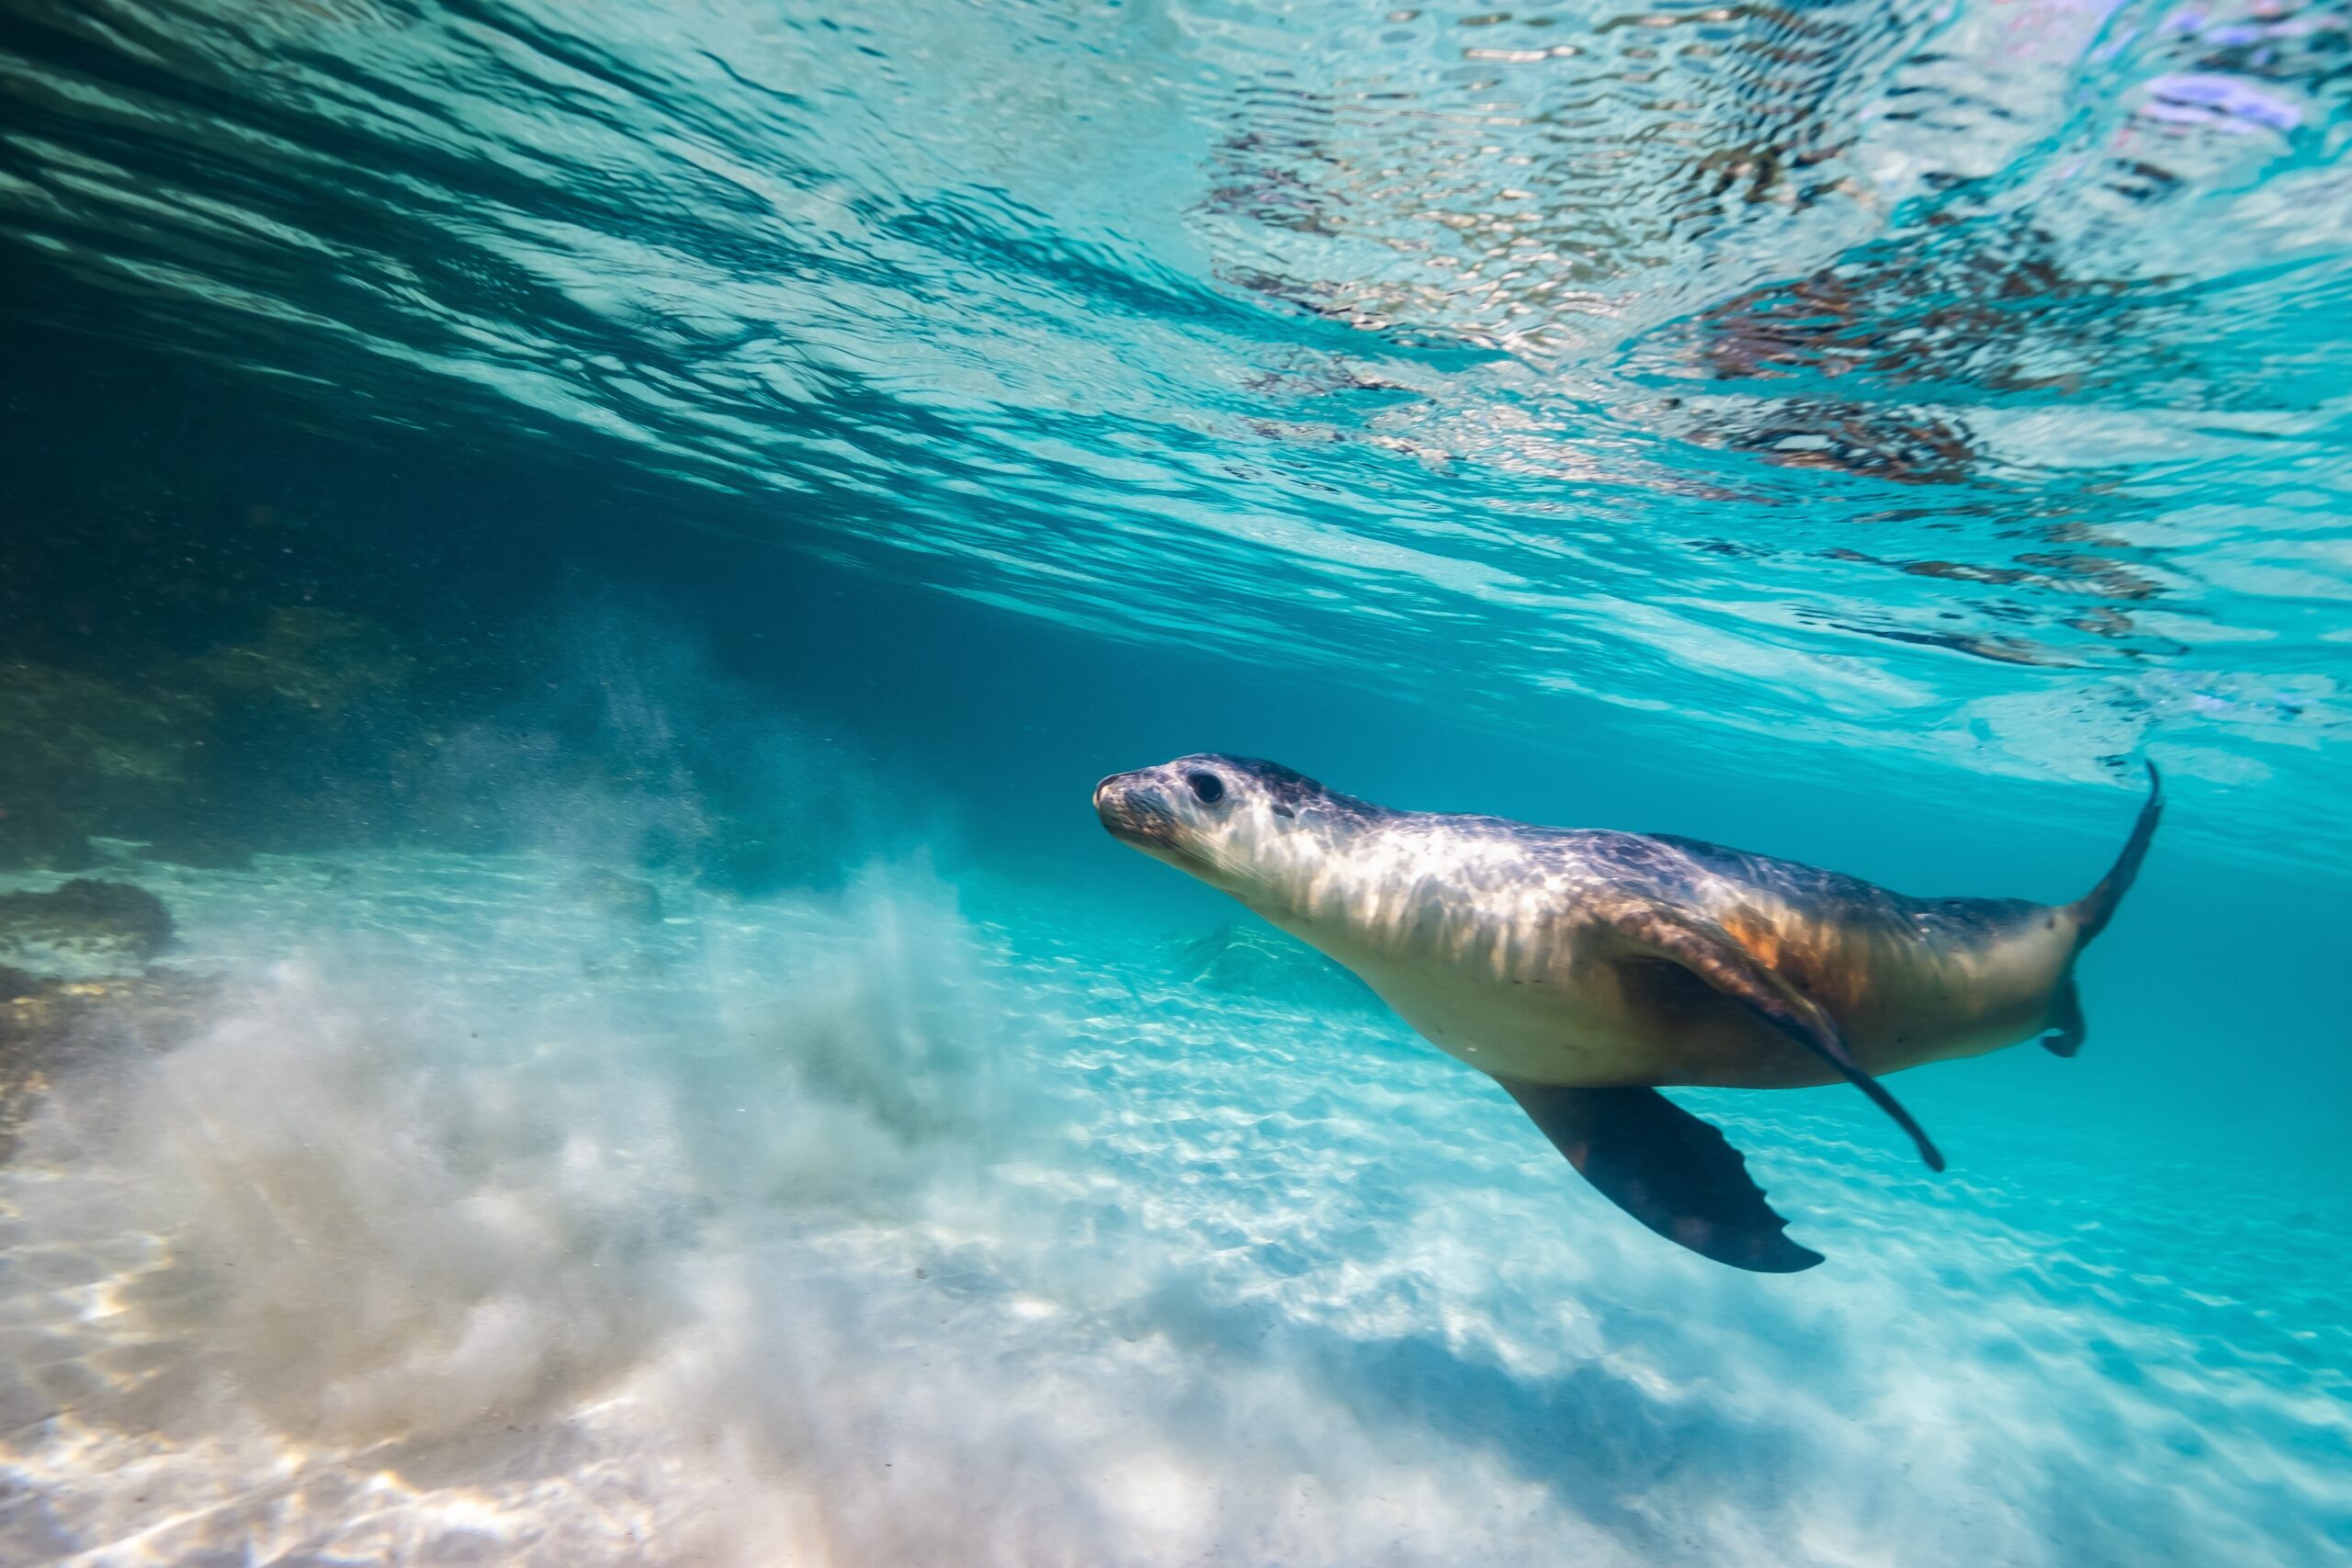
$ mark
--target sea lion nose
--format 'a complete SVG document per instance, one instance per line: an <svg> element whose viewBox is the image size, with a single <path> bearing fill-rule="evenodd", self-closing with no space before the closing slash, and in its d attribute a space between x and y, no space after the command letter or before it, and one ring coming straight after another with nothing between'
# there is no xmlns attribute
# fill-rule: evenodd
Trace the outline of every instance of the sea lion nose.
<svg viewBox="0 0 2352 1568"><path fill-rule="evenodd" d="M1136 816L1141 801L1134 784L1136 775L1130 773L1110 774L1098 783L1094 789L1092 799L1097 815L1106 825L1114 827L1131 824Z"/></svg>
<svg viewBox="0 0 2352 1568"><path fill-rule="evenodd" d="M1150 829L1154 824L1164 824L1170 814L1165 795L1156 787L1148 771L1109 775L1095 785L1093 803L1100 820L1116 835L1129 838Z"/></svg>

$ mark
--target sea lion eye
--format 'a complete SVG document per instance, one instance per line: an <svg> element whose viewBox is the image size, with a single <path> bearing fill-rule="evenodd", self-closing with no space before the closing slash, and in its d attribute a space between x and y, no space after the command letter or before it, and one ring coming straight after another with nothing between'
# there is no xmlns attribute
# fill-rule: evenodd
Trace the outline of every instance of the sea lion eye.
<svg viewBox="0 0 2352 1568"><path fill-rule="evenodd" d="M1187 782L1196 798L1204 804L1214 804L1222 798L1226 792L1222 781L1215 774L1204 772L1195 772L1187 775Z"/></svg>

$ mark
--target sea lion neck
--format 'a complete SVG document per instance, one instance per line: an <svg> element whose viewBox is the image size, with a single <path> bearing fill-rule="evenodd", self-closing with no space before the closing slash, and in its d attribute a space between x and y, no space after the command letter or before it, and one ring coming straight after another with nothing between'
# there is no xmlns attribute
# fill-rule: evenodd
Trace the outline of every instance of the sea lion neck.
<svg viewBox="0 0 2352 1568"><path fill-rule="evenodd" d="M1367 863L1361 851L1367 842L1408 816L1351 796L1320 792L1311 798L1273 801L1228 843L1229 863L1219 886L1255 911L1291 930L1329 914L1336 899L1347 897Z"/></svg>

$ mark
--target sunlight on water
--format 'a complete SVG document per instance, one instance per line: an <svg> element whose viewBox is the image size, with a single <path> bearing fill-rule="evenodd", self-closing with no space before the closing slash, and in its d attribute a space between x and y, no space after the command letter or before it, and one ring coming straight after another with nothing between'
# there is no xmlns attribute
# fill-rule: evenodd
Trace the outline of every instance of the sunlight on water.
<svg viewBox="0 0 2352 1568"><path fill-rule="evenodd" d="M2351 673L2352 13L2338 0L2033 0L1493 8L1193 0L739 5L15 0L0 10L0 1563L1336 1563L2312 1565L2352 1555L2352 1283L2341 962ZM1750 1276L1668 1247L1591 1192L1494 1084L1427 1047L1345 972L1104 838L1085 803L1096 777L1202 748L1262 750L1394 804L1705 835L1931 893L2074 898L2115 855L2153 760L2175 792L2145 880L2081 971L2092 1042L2078 1061L2024 1048L1902 1078L1953 1166L1937 1178L1857 1093L1675 1091L1727 1132L1824 1268Z"/></svg>
<svg viewBox="0 0 2352 1568"><path fill-rule="evenodd" d="M379 416L451 398L757 501L746 529L825 528L854 558L1120 636L1182 635L1247 653L1290 627L1324 660L1508 712L1562 690L1849 746L1923 748L1938 763L2081 779L2148 740L2179 774L2234 784L2279 776L2295 821L2346 731L2344 355L2352 197L2341 163L2345 15L2332 6L1871 5L1532 12L1211 5L801 7L28 6L9 31L18 108L0 223L175 349L370 391Z"/></svg>

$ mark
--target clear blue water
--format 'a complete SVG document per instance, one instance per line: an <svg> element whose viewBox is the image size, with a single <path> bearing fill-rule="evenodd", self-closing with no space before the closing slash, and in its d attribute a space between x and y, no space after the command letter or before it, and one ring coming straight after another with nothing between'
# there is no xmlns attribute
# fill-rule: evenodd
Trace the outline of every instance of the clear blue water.
<svg viewBox="0 0 2352 1568"><path fill-rule="evenodd" d="M174 928L158 947L0 916L0 1562L2321 1564L2352 1554L2352 1012L2340 984L2352 890L2352 12L2339 3L1407 8L1336 5L9 3L0 19L0 899L93 878L152 892ZM2071 1062L2025 1047L1897 1080L1952 1161L1939 1178L1851 1090L1695 1091L1827 1264L1789 1278L1737 1274L1667 1246L1591 1193L1491 1085L1424 1044L1342 976L1102 834L1086 800L1099 775L1204 748L1273 757L1386 804L1697 835L1928 893L2072 898L2115 853L2153 759L2175 801L2137 890L2080 970L2091 1040Z"/></svg>

